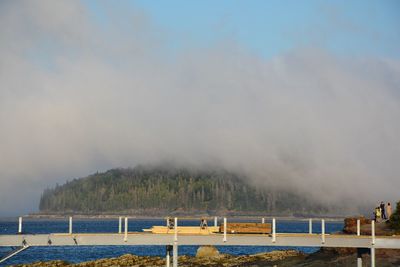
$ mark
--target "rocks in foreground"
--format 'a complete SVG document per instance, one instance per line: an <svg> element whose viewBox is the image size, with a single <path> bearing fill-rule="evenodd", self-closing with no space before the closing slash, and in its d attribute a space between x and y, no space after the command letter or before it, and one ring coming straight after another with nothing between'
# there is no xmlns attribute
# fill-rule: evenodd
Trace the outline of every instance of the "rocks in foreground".
<svg viewBox="0 0 400 267"><path fill-rule="evenodd" d="M302 253L294 250L276 251L251 255L236 256L221 254L213 247L206 247L205 249L201 248L197 257L185 256L178 257L179 266L212 266L217 267L250 266L254 267L261 266L309 267L332 266L356 266L357 254L353 251L340 251L333 249L322 249L315 253L308 255ZM13 267L98 267L123 267L134 266L138 267L153 266L165 266L165 258L126 254L116 258L102 259L74 264L59 260L55 261L42 262L38 262L30 264L14 265ZM400 256L397 250L382 250L376 249L376 266L385 267L400 266ZM364 265L369 267L370 257L367 253L362 256Z"/></svg>
<svg viewBox="0 0 400 267"><path fill-rule="evenodd" d="M209 258L220 257L220 254L218 250L215 246L213 246L207 245L209 246L203 246L199 247L196 254L196 258Z"/></svg>
<svg viewBox="0 0 400 267"><path fill-rule="evenodd" d="M298 258L299 260L304 259L305 254L295 250L276 251L251 255L236 256L221 254L213 247L206 247L199 250L198 256L194 257L184 255L178 257L179 266L222 266L226 267L241 266L270 266L274 262L283 260L289 258ZM128 254L115 258L103 259L92 261L75 264L73 264L63 261L59 261L38 262L30 264L15 265L12 267L48 267L52 266L63 267L108 267L149 266L165 266L165 258L145 256L139 256Z"/></svg>

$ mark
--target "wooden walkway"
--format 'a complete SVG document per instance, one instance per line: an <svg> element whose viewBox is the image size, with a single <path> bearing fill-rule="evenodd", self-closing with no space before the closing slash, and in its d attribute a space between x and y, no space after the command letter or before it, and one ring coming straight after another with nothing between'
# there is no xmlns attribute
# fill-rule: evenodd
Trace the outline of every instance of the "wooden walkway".
<svg viewBox="0 0 400 267"><path fill-rule="evenodd" d="M274 243L271 235L247 234L227 234L225 242L223 234L200 235L188 234L179 234L176 241L181 245L215 245L222 246L226 245L243 246L273 246L316 247L343 247L366 248L385 248L400 249L400 237L376 236L373 244L372 236L340 235L332 235L326 234L324 242L321 234L292 234L286 233L282 234L276 233ZM35 246L47 246L102 245L173 245L175 238L174 234L155 234L139 232L122 234L106 233L78 233L68 234L58 233L52 234L4 235L0 235L0 246L20 246L24 245Z"/></svg>

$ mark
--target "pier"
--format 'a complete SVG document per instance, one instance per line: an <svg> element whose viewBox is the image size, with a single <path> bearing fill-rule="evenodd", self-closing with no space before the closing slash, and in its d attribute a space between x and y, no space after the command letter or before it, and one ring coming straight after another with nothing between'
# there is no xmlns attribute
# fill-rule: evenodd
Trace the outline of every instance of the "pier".
<svg viewBox="0 0 400 267"><path fill-rule="evenodd" d="M159 245L166 246L167 261L169 261L171 250L167 248L173 246L173 266L178 266L177 259L177 252L178 245L207 245L222 246L226 245L233 246L258 246L313 247L343 247L363 249L369 249L371 256L371 266L375 266L375 249L400 249L400 236L375 236L375 226L374 221L371 225L371 235L359 235L359 228L356 235L334 234L325 234L325 220L321 220L321 234L312 233L311 226L308 233L276 233L276 219L272 217L272 232L269 234L244 234L230 233L226 231L227 218L223 218L222 232L216 233L211 233L207 235L201 234L180 233L178 223L178 218L174 219L175 224L170 233L157 234L146 232L128 232L128 218L126 217L124 221L124 231L122 231L122 218L119 219L119 227L117 233L73 233L72 218L69 219L69 233L33 234L24 234L22 231L22 219L19 219L19 233L12 235L0 235L0 246L6 246L23 248L31 246L77 246L81 245L90 246L113 245ZM359 263L362 256L358 256ZM307 222L311 225L312 221Z"/></svg>

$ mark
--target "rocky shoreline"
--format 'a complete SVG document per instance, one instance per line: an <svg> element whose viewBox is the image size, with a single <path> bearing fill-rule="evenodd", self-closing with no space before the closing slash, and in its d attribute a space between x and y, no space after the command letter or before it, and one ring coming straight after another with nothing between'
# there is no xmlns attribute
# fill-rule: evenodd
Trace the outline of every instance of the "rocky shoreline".
<svg viewBox="0 0 400 267"><path fill-rule="evenodd" d="M295 258L304 259L306 255L295 250L276 251L251 255L235 256L224 254L220 254L214 247L210 247L200 247L198 252L195 257L183 255L178 257L179 266L224 266L228 267L233 266L267 266L274 263L290 258ZM36 262L31 264L14 265L11 267L48 267L52 266L63 267L89 267L112 266L128 267L129 266L165 266L166 263L165 258L145 256L139 256L128 254L126 254L116 258L102 259L74 264L63 261Z"/></svg>

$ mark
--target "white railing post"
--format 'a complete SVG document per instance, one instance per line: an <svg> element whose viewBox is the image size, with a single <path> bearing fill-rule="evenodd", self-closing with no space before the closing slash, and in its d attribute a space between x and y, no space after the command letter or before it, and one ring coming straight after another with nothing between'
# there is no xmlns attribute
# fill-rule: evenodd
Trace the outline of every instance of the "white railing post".
<svg viewBox="0 0 400 267"><path fill-rule="evenodd" d="M125 217L125 222L124 237L124 242L127 242L128 236L128 217Z"/></svg>
<svg viewBox="0 0 400 267"><path fill-rule="evenodd" d="M69 234L72 234L72 222L73 224L72 220L72 216L70 216L69 219Z"/></svg>
<svg viewBox="0 0 400 267"><path fill-rule="evenodd" d="M361 257L357 257L357 267L362 267L362 258Z"/></svg>
<svg viewBox="0 0 400 267"><path fill-rule="evenodd" d="M166 258L166 267L170 267L170 258L169 251L167 251Z"/></svg>
<svg viewBox="0 0 400 267"><path fill-rule="evenodd" d="M373 247L372 246L370 250L371 258L371 267L375 267L375 248Z"/></svg>
<svg viewBox="0 0 400 267"><path fill-rule="evenodd" d="M177 241L178 239L178 219L176 216L174 219L174 241Z"/></svg>
<svg viewBox="0 0 400 267"><path fill-rule="evenodd" d="M171 259L170 261L171 252L173 252L173 246L169 245L167 245L166 248L166 267L170 267L170 265Z"/></svg>
<svg viewBox="0 0 400 267"><path fill-rule="evenodd" d="M360 236L360 219L357 219L357 236Z"/></svg>
<svg viewBox="0 0 400 267"><path fill-rule="evenodd" d="M122 232L122 218L120 215L119 220L119 224L118 233L121 234Z"/></svg>
<svg viewBox="0 0 400 267"><path fill-rule="evenodd" d="M173 267L178 267L178 246L177 241L174 241L173 246Z"/></svg>
<svg viewBox="0 0 400 267"><path fill-rule="evenodd" d="M227 242L227 219L225 216L223 221L224 223L224 229L223 238L223 242Z"/></svg>
<svg viewBox="0 0 400 267"><path fill-rule="evenodd" d="M375 243L375 222L373 219L371 222L371 244L374 245ZM372 257L372 254L371 255Z"/></svg>
<svg viewBox="0 0 400 267"><path fill-rule="evenodd" d="M321 221L321 241L323 245L325 242L325 221L323 218Z"/></svg>
<svg viewBox="0 0 400 267"><path fill-rule="evenodd" d="M214 219L214 226L217 227L218 225L218 217L215 216Z"/></svg>
<svg viewBox="0 0 400 267"><path fill-rule="evenodd" d="M178 219L176 216L174 219L174 234L173 251L173 267L177 267L178 265Z"/></svg>
<svg viewBox="0 0 400 267"><path fill-rule="evenodd" d="M21 234L22 232L22 217L19 217L18 232L19 233Z"/></svg>
<svg viewBox="0 0 400 267"><path fill-rule="evenodd" d="M264 224L265 222L265 218L262 218L261 222Z"/></svg>
<svg viewBox="0 0 400 267"><path fill-rule="evenodd" d="M312 220L310 217L309 222L309 234L312 234Z"/></svg>
<svg viewBox="0 0 400 267"><path fill-rule="evenodd" d="M272 242L275 243L276 241L276 221L274 217L272 220Z"/></svg>

